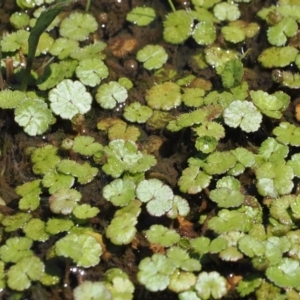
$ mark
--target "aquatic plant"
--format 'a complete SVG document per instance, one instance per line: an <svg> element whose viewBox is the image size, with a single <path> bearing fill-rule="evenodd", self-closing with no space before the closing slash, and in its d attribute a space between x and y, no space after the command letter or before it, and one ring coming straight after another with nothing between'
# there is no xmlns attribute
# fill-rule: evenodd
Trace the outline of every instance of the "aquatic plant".
<svg viewBox="0 0 300 300"><path fill-rule="evenodd" d="M156 297L157 293L187 300L193 299L252 298L297 299L299 290L300 198L298 194L300 173L298 148L300 144L299 107L295 89L299 88L299 1L281 0L269 7L259 7L257 22L244 14L254 12L252 0L191 0L189 9L185 9L183 2L126 8L121 21L125 34L118 31L113 15L104 8L100 13L97 4L88 0L85 8L80 1L17 1L19 10L12 13L9 19L12 30L1 38L1 64L0 95L0 106L3 119L0 128L4 133L1 142L1 174L3 178L0 221L0 289L7 289L5 296L36 297L35 288L41 296L56 286L75 299L134 299L140 297ZM14 133L18 129L29 136L26 151L14 143L22 133ZM121 269L108 268L117 255L126 260ZM16 175L21 175L12 183L14 190L6 195L6 181ZM131 279L136 276L140 287L138 293ZM95 281L95 272L101 272L102 276ZM242 262L251 272L245 273Z"/></svg>

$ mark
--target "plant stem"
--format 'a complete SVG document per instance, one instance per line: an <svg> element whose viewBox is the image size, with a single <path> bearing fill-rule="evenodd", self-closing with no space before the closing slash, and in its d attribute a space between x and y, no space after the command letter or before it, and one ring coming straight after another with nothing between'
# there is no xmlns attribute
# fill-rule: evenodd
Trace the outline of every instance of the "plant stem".
<svg viewBox="0 0 300 300"><path fill-rule="evenodd" d="M173 12L177 11L176 10L174 5L172 1L173 0L168 0L168 2Z"/></svg>
<svg viewBox="0 0 300 300"><path fill-rule="evenodd" d="M91 0L87 0L87 5L86 3L85 11L88 12L90 8Z"/></svg>

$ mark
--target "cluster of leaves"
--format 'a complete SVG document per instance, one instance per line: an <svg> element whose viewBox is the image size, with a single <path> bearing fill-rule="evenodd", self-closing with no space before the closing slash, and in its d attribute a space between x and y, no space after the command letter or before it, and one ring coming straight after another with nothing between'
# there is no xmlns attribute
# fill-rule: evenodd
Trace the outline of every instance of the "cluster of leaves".
<svg viewBox="0 0 300 300"><path fill-rule="evenodd" d="M250 1L192 0L191 10L174 10L163 19L163 37L168 46L185 44L190 38L203 47L192 55L194 70L183 76L164 67L172 53L162 43L145 45L135 53L137 61L153 76L155 84L144 89L145 102L132 101L118 117L103 118L96 126L108 139L107 144L102 144L89 134L66 138L59 147L48 144L31 150L30 157L33 174L38 178L16 187L19 211L10 215L0 214L1 229L8 237L2 240L0 248L0 287L24 292L36 280L46 286L58 284L63 277L59 270L52 270L53 261L58 263L62 259L82 268L91 268L98 265L106 249L102 237L89 221L100 213L100 209L83 199L80 188L94 180L101 172L109 181L102 189L101 195L115 212L103 233L116 247L135 243L140 216L151 216L154 221L143 233L154 253L138 262L137 280L149 291L156 292L168 289L177 294L180 300L220 299L231 292L222 268L215 267L225 262L237 263L242 260L255 270L255 275L237 277L236 290L240 297L256 297L263 300L266 293L277 299L284 299L284 291L291 300L297 297L299 291L300 235L298 228L300 216L300 197L294 190L300 177L300 157L296 150L300 145L300 130L295 121L291 122L286 113L291 100L286 90L271 92L250 88L243 56L233 46L255 36L261 28L257 23L241 20L240 5L248 5ZM105 42L87 43L87 37L99 27L93 14L76 11L55 18L48 29L60 32L55 41L48 32L41 33L35 56L49 53L56 59L46 67L41 77L32 71L31 85L35 87L35 93L8 89L0 91L0 109L14 109L15 121L31 136L44 134L58 118L75 123L76 118L90 111L94 101L104 110L117 110L128 101L130 90L135 85L127 78L110 80L108 67L105 62ZM288 88L299 88L299 74L279 69L294 64L299 69L300 61L298 42L299 3L295 0L279 0L277 4L259 11L257 15L269 25L266 38L271 46L263 50L257 59L263 68L271 69L274 81ZM157 130L164 128L173 133L190 131L194 156L189 158L177 182L180 194L175 194L172 187L149 171L160 160L140 146L145 135L144 128ZM2 57L14 59L16 79L22 77L21 61L16 54L20 50L29 57L32 45L27 43L30 33L24 29L30 25L33 33L42 17L42 6L34 12L31 20L25 11L53 1L17 1L17 3L24 11L12 15L10 21L16 31L1 38ZM127 274L119 269L110 269L105 272L103 281L94 282L85 280L74 289L74 299L133 299L134 287ZM214 214L204 211L198 219L204 235L196 238L189 220L190 201L197 195L214 205ZM225 151L223 144L230 132L248 138L263 128L271 135L258 145L228 145ZM149 7L135 7L127 15L126 20L137 26L148 26L156 17L156 11ZM34 244L55 240L44 259L35 253ZM213 83L196 76L204 69L212 70L218 79L218 92ZM252 177L249 190L242 182L243 176ZM47 210L47 217L37 218L38 210ZM61 1L56 4L67 5L73 1ZM168 228L168 224L179 224L177 228ZM267 218L263 213L267 210L269 214Z"/></svg>

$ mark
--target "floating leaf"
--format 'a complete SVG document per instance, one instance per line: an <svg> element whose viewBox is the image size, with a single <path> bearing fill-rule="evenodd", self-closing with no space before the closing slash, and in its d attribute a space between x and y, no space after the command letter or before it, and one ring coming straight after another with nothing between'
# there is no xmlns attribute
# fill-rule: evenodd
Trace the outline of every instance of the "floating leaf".
<svg viewBox="0 0 300 300"><path fill-rule="evenodd" d="M81 205L76 205L72 212L75 217L82 220L89 219L90 219L96 216L100 211L97 207L92 207L91 205L87 204L83 204Z"/></svg>
<svg viewBox="0 0 300 300"><path fill-rule="evenodd" d="M49 199L49 202L51 211L58 214L59 213L66 215L70 214L73 210L75 207L77 202L80 201L82 196L77 190L65 188L63 188L54 192Z"/></svg>
<svg viewBox="0 0 300 300"><path fill-rule="evenodd" d="M286 46L284 47L273 47L265 49L260 55L259 54L258 60L263 66L264 67L269 68L280 67L284 67L288 65L294 61L299 51L295 48L290 46Z"/></svg>
<svg viewBox="0 0 300 300"><path fill-rule="evenodd" d="M82 41L86 40L89 34L96 31L98 27L97 21L96 20L93 16L89 14L85 14L77 12L72 12L68 17L62 20L59 31L61 36L66 38L73 37L71 38L78 41Z"/></svg>
<svg viewBox="0 0 300 300"><path fill-rule="evenodd" d="M257 179L257 187L260 194L264 196L268 196L274 198L278 197L278 195L282 195L290 193L294 185L292 181L294 175L292 167L286 165L284 160L279 160L275 162L268 162L264 163L257 168L255 172Z"/></svg>
<svg viewBox="0 0 300 300"><path fill-rule="evenodd" d="M183 10L178 10L174 12L173 12L168 15L167 15L166 19L163 24L164 29L163 34L164 40L167 42L174 44L179 44L185 41L192 33L193 18L187 11Z"/></svg>
<svg viewBox="0 0 300 300"><path fill-rule="evenodd" d="M1 51L6 52L13 52L21 48L23 52L27 52L27 44L29 36L29 32L24 29L22 29L5 36L1 41Z"/></svg>
<svg viewBox="0 0 300 300"><path fill-rule="evenodd" d="M266 271L266 275L268 279L276 284L277 286L287 288L291 288L299 286L300 275L299 262L296 260L289 258L283 258L280 263L274 266L270 266Z"/></svg>
<svg viewBox="0 0 300 300"><path fill-rule="evenodd" d="M71 258L77 265L81 267L88 268L97 265L100 261L100 257L102 253L102 248L96 238L88 234L79 234L71 233L60 239L55 243L55 251L57 255Z"/></svg>
<svg viewBox="0 0 300 300"><path fill-rule="evenodd" d="M103 84L97 89L96 98L97 101L102 108L109 109L113 109L117 104L122 103L127 99L128 95L126 88L117 82L113 81L108 82L110 83Z"/></svg>
<svg viewBox="0 0 300 300"><path fill-rule="evenodd" d="M206 159L206 163L203 167L204 171L208 174L211 175L216 174L220 174L224 173L229 169L234 166L236 162L236 158L232 153L228 152L218 152L216 151L208 156Z"/></svg>
<svg viewBox="0 0 300 300"><path fill-rule="evenodd" d="M49 238L49 234L45 231L45 222L37 218L32 218L23 226L23 230L26 236L27 237L35 241L39 241L43 242L47 240Z"/></svg>
<svg viewBox="0 0 300 300"><path fill-rule="evenodd" d="M14 215L6 216L2 221L2 225L5 227L5 231L8 232L14 231L19 229L23 227L32 217L32 215L28 213L19 212Z"/></svg>
<svg viewBox="0 0 300 300"><path fill-rule="evenodd" d="M226 209L222 209L218 214L219 215L212 218L208 221L208 228L215 231L217 233L222 233L234 230L239 230L244 232L249 231L252 225L253 221L252 219L243 212L239 210L236 210L230 211Z"/></svg>
<svg viewBox="0 0 300 300"><path fill-rule="evenodd" d="M19 260L15 265L11 266L7 273L8 280L7 281L8 286L13 290L22 291L29 288L31 284L31 281L36 281L40 279L44 272L44 264L39 258L34 256L29 256L31 257L26 257Z"/></svg>
<svg viewBox="0 0 300 300"><path fill-rule="evenodd" d="M37 174L44 174L50 170L51 169L53 169L60 160L60 158L57 154L58 150L57 148L51 145L45 145L44 147L38 148L34 150L31 156L31 160L33 164L32 168L34 173Z"/></svg>
<svg viewBox="0 0 300 300"><path fill-rule="evenodd" d="M241 61L237 59L233 60L230 60L225 63L222 67L222 71L220 73L223 85L226 88L231 88L240 84L244 73L243 69L243 65Z"/></svg>
<svg viewBox="0 0 300 300"><path fill-rule="evenodd" d="M153 115L153 111L150 107L143 105L142 105L138 102L134 102L129 105L125 107L123 115L125 119L131 122L144 123Z"/></svg>
<svg viewBox="0 0 300 300"><path fill-rule="evenodd" d="M52 169L44 175L42 182L44 187L48 187L49 189L49 193L52 194L59 189L64 188L71 188L73 185L75 180L73 176L66 174L61 173L56 171L57 170Z"/></svg>
<svg viewBox="0 0 300 300"><path fill-rule="evenodd" d="M162 46L158 45L148 45L143 48L137 52L137 59L139 62L143 62L143 64L144 68L148 70L157 69L161 68L163 64L167 61L168 57L167 53Z"/></svg>
<svg viewBox="0 0 300 300"><path fill-rule="evenodd" d="M76 300L83 300L81 299L90 300L98 299L105 300L111 300L113 299L111 293L108 288L104 282L98 282L84 281L78 285L74 290L73 292L74 298Z"/></svg>
<svg viewBox="0 0 300 300"><path fill-rule="evenodd" d="M128 124L122 121L117 123L116 123L110 127L109 126L108 132L108 136L109 140L114 140L121 139L126 141L130 141L134 142L137 141L141 133L139 129L137 127L128 125Z"/></svg>
<svg viewBox="0 0 300 300"><path fill-rule="evenodd" d="M52 218L47 221L45 231L52 235L54 235L60 233L60 232L69 231L69 230L74 224L71 220L65 219Z"/></svg>
<svg viewBox="0 0 300 300"><path fill-rule="evenodd" d="M130 141L126 141L119 139L110 142L109 145L104 148L104 151L107 156L107 160L102 168L105 173L115 178L119 177L124 171L128 171L132 173L136 173L143 172L147 170L152 166L156 164L155 156L143 154L137 149L137 145Z"/></svg>
<svg viewBox="0 0 300 300"><path fill-rule="evenodd" d="M297 23L294 19L290 17L285 17L287 18L284 18L278 23L273 26L269 27L268 31L267 32L268 40L272 45L277 46L284 46L287 40L287 37L290 37L296 34L298 27Z"/></svg>
<svg viewBox="0 0 300 300"><path fill-rule="evenodd" d="M29 21L29 17L27 13L23 12L14 12L10 17L10 22L13 26L14 28L19 29L23 28L28 25Z"/></svg>
<svg viewBox="0 0 300 300"><path fill-rule="evenodd" d="M136 231L135 225L137 224L137 217L132 214L128 212L124 212L114 217L111 222L108 226L106 230L106 235L115 245L119 245L128 244L134 239L137 229Z"/></svg>
<svg viewBox="0 0 300 300"><path fill-rule="evenodd" d="M135 198L135 185L133 181L120 179L116 179L109 184L104 187L103 190L103 196L106 200L110 201L116 206L125 206L131 201Z"/></svg>
<svg viewBox="0 0 300 300"><path fill-rule="evenodd" d="M30 249L33 243L34 242L30 239L26 237L14 237L6 240L5 245L0 246L0 254L1 260L7 263L10 262L15 263L19 260L24 257L28 257L33 255L33 251L31 250Z"/></svg>
<svg viewBox="0 0 300 300"><path fill-rule="evenodd" d="M226 21L224 20L232 21L237 20L240 16L240 12L237 6L238 5L236 5L232 3L223 2L215 5L213 9L213 12L216 18L221 21Z"/></svg>
<svg viewBox="0 0 300 300"><path fill-rule="evenodd" d="M269 95L269 94L260 90L256 91L250 91L250 93L253 103L259 108L261 112L268 116L273 118L280 119L282 115L282 112L286 110L290 101L290 97L288 95L281 91L279 91L273 94L274 95Z"/></svg>
<svg viewBox="0 0 300 300"><path fill-rule="evenodd" d="M73 50L70 54L70 57L79 61L88 58L96 58L100 60L101 60L105 58L105 55L101 53L106 47L108 45L102 41L98 41L96 42L88 45L84 47L78 47L74 49Z"/></svg>
<svg viewBox="0 0 300 300"><path fill-rule="evenodd" d="M167 257L171 258L173 262L176 266L178 268L185 271L192 271L190 272L196 271L200 271L201 269L201 265L199 261L197 259L191 258L187 251L176 246L173 247L167 250Z"/></svg>
<svg viewBox="0 0 300 300"><path fill-rule="evenodd" d="M97 152L102 150L103 148L103 146L99 143L97 141L96 143L94 138L90 136L86 136L82 135L74 138L74 140L72 148L73 151L82 155L87 156L91 156L95 154Z"/></svg>
<svg viewBox="0 0 300 300"><path fill-rule="evenodd" d="M240 126L243 131L248 132L254 132L258 130L260 126L262 120L262 116L255 106L251 103L253 102L236 100L236 101L231 102L229 106L225 109L223 114L224 118L224 122L229 126L235 128Z"/></svg>
<svg viewBox="0 0 300 300"><path fill-rule="evenodd" d="M14 91L7 89L6 90L0 91L0 107L3 109L11 109L16 108L26 97L27 99L26 93L19 91Z"/></svg>
<svg viewBox="0 0 300 300"><path fill-rule="evenodd" d="M58 84L54 89L50 90L49 95L49 99L51 103L50 106L54 113L60 116L65 119L71 119L77 114L83 114L89 111L91 107L92 100L92 96L86 90L85 86L81 82L77 81L73 81L69 79L65 79Z"/></svg>
<svg viewBox="0 0 300 300"><path fill-rule="evenodd" d="M180 240L180 236L175 230L169 229L168 228L161 225L153 225L145 232L148 240L151 244L158 244L164 247L170 247L176 243Z"/></svg>
<svg viewBox="0 0 300 300"><path fill-rule="evenodd" d="M195 287L197 294L201 299L210 299L211 297L215 299L218 299L227 294L226 279L219 274L218 272L213 271L208 273L206 272L201 272L198 276L197 281Z"/></svg>
<svg viewBox="0 0 300 300"><path fill-rule="evenodd" d="M25 99L16 107L15 112L15 120L19 125L24 127L24 131L30 135L33 136L44 133L49 127L49 125L54 123L55 119L52 114L46 103L41 99Z"/></svg>
<svg viewBox="0 0 300 300"><path fill-rule="evenodd" d="M173 193L170 187L164 184L160 180L156 179L151 179L147 180L144 180L139 183L136 189L136 195L139 200L147 203L147 209L150 214L156 216L161 216L172 208L173 201Z"/></svg>
<svg viewBox="0 0 300 300"><path fill-rule="evenodd" d="M57 166L57 170L63 173L72 175L73 176L78 178L78 182L82 184L84 184L88 183L94 179L94 178L98 173L98 169L90 165L89 162L85 162L84 164L80 164L74 161L66 159L62 160Z"/></svg>
<svg viewBox="0 0 300 300"><path fill-rule="evenodd" d="M183 170L182 175L179 179L178 183L180 190L181 191L185 193L192 194L196 194L200 192L209 185L212 177L199 169L199 167L195 166L191 166Z"/></svg>
<svg viewBox="0 0 300 300"><path fill-rule="evenodd" d="M74 49L79 48L79 42L68 38L57 38L51 46L50 50L48 51L53 55L59 56L57 57L62 60L69 56L72 51L74 51Z"/></svg>
<svg viewBox="0 0 300 300"><path fill-rule="evenodd" d="M127 14L126 19L126 20L135 24L139 26L146 26L153 21L156 15L154 9L149 7L135 7Z"/></svg>
<svg viewBox="0 0 300 300"><path fill-rule="evenodd" d="M43 91L54 87L60 83L63 79L70 78L72 77L78 64L77 61L71 60L64 60L59 63L52 63L48 66L46 67L44 72L42 76L38 78L37 83L38 88Z"/></svg>
<svg viewBox="0 0 300 300"><path fill-rule="evenodd" d="M183 198L179 196L175 195L173 198L173 204L171 210L168 211L166 215L170 218L173 219L177 218L179 216L186 216L190 212L190 208L188 202Z"/></svg>
<svg viewBox="0 0 300 300"><path fill-rule="evenodd" d="M144 258L138 265L139 270L137 274L138 281L145 286L148 290L153 292L157 291L161 291L167 288L170 282L169 276L175 271L175 266L171 259L161 254L154 254L151 258L149 257Z"/></svg>
<svg viewBox="0 0 300 300"><path fill-rule="evenodd" d="M108 69L102 60L95 58L87 58L80 61L79 64L76 69L76 75L83 84L89 86L94 87L100 83L102 79L104 79L108 77Z"/></svg>
<svg viewBox="0 0 300 300"><path fill-rule="evenodd" d="M216 29L213 23L211 22L201 22L196 25L192 35L193 39L200 45L209 45L213 43L215 41L216 37Z"/></svg>
<svg viewBox="0 0 300 300"><path fill-rule="evenodd" d="M300 146L300 128L294 125L287 122L282 122L273 130L273 134L276 136L276 140L286 145L299 146Z"/></svg>
<svg viewBox="0 0 300 300"><path fill-rule="evenodd" d="M155 109L159 110L159 109L167 111L180 105L181 101L180 87L176 84L171 82L167 82L153 86L146 95L146 100L148 105L153 109Z"/></svg>

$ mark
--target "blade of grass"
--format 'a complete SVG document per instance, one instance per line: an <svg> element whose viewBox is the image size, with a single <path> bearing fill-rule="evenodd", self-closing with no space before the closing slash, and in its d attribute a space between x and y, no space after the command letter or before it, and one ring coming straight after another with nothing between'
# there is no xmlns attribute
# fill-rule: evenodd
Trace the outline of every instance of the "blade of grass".
<svg viewBox="0 0 300 300"><path fill-rule="evenodd" d="M32 66L40 36L47 28L55 18L62 10L65 7L80 0L60 0L55 4L51 6L43 12L41 14L38 18L35 25L32 30L29 37L28 42L28 52L27 63L23 80L22 81L21 88L22 92L27 90L28 82L31 72Z"/></svg>

